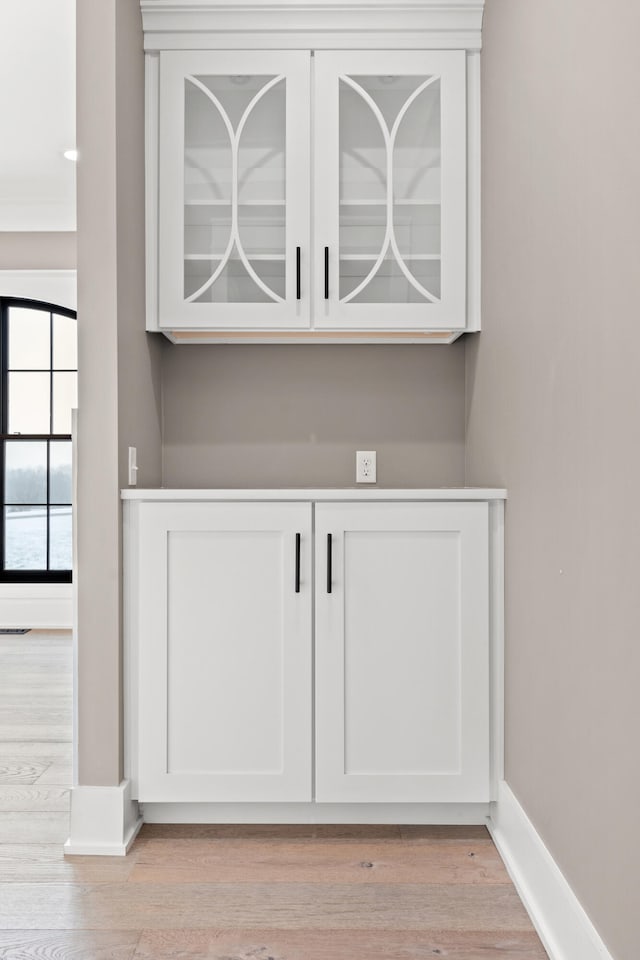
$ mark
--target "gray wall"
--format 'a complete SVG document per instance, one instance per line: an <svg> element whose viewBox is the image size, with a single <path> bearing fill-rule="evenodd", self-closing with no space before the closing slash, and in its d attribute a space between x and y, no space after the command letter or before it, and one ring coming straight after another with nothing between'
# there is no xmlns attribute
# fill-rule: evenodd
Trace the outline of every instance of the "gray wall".
<svg viewBox="0 0 640 960"><path fill-rule="evenodd" d="M76 269L76 232L14 232L0 231L0 269L12 270L57 269Z"/></svg>
<svg viewBox="0 0 640 960"><path fill-rule="evenodd" d="M162 463L161 416L161 356L168 343L165 338L145 333L145 244L144 63L142 22L138 0L116 0L116 93L117 127L116 159L117 187L116 207L118 231L117 260L119 488L128 485L128 446L137 446L138 486L160 486Z"/></svg>
<svg viewBox="0 0 640 960"><path fill-rule="evenodd" d="M467 340L467 483L505 485L509 491L506 522L506 778L617 960L635 960L638 955L638 799L640 795L640 640L639 378L640 358L640 56L640 6L636 0L563 0L486 0L483 63L483 333Z"/></svg>
<svg viewBox="0 0 640 960"><path fill-rule="evenodd" d="M78 220L79 397L78 440L78 651L79 783L89 785L114 785L122 777L120 488L124 445L133 441L142 448L140 484L158 485L161 460L158 392L160 344L154 343L148 350L143 318L144 291L143 234L143 128L142 35L139 9L135 0L78 0L77 9L77 140L81 158L77 172Z"/></svg>
<svg viewBox="0 0 640 960"><path fill-rule="evenodd" d="M432 486L464 483L464 344L460 341L450 346L270 345L170 346L163 355L163 481L165 486L305 486L352 483L355 479L355 450L376 449L379 485Z"/></svg>

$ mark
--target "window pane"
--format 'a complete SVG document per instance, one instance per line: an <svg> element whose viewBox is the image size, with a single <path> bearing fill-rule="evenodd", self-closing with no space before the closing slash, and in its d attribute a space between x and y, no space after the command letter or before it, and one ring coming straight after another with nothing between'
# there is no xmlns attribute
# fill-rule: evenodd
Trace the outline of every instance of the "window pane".
<svg viewBox="0 0 640 960"><path fill-rule="evenodd" d="M8 369L48 369L50 365L50 315L48 311L13 307L9 309L8 340Z"/></svg>
<svg viewBox="0 0 640 960"><path fill-rule="evenodd" d="M71 441L55 441L50 444L50 503L70 504L72 500L72 488Z"/></svg>
<svg viewBox="0 0 640 960"><path fill-rule="evenodd" d="M53 507L50 511L50 570L70 570L72 565L72 508L68 507Z"/></svg>
<svg viewBox="0 0 640 960"><path fill-rule="evenodd" d="M8 433L41 433L48 434L50 430L50 373L8 373Z"/></svg>
<svg viewBox="0 0 640 960"><path fill-rule="evenodd" d="M71 434L71 409L77 407L77 373L53 373L53 434Z"/></svg>
<svg viewBox="0 0 640 960"><path fill-rule="evenodd" d="M9 504L46 504L46 442L5 441L5 502Z"/></svg>
<svg viewBox="0 0 640 960"><path fill-rule="evenodd" d="M46 506L25 508L15 507L5 507L5 570L42 570L46 568L47 511Z"/></svg>
<svg viewBox="0 0 640 960"><path fill-rule="evenodd" d="M53 314L53 335L54 339L53 350L53 364L55 369L77 369L77 322L74 318Z"/></svg>

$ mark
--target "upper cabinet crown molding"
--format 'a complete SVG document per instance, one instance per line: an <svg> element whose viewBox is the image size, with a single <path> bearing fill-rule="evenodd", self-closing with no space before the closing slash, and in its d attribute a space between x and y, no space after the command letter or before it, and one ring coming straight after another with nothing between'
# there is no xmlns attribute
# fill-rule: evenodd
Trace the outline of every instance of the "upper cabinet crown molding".
<svg viewBox="0 0 640 960"><path fill-rule="evenodd" d="M481 49L481 27L485 0L332 0L326 3L315 0L237 0L140 0L146 50L212 48L257 45L266 48L300 47L305 43L328 49L366 47L383 38L385 47L477 50Z"/></svg>

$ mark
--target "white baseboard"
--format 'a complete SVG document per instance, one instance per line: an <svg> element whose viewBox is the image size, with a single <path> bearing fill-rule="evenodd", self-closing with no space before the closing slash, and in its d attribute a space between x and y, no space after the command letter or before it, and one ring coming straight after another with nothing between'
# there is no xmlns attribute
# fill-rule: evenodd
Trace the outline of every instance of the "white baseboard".
<svg viewBox="0 0 640 960"><path fill-rule="evenodd" d="M50 584L34 584L13 583L0 585L0 627L8 629L72 629L72 583Z"/></svg>
<svg viewBox="0 0 640 960"><path fill-rule="evenodd" d="M71 792L70 836L64 846L65 855L90 855L125 856L143 823L138 807L137 801L130 799L130 782L125 780L118 786L111 787L89 786L75 786Z"/></svg>
<svg viewBox="0 0 640 960"><path fill-rule="evenodd" d="M432 804L404 803L293 803L195 803L145 802L143 808L144 821L154 823L228 823L249 824L253 823L296 824L486 824L489 812L489 805L484 803Z"/></svg>
<svg viewBox="0 0 640 960"><path fill-rule="evenodd" d="M536 830L507 784L503 780L499 786L497 803L492 804L492 814L488 826L497 848L551 960L614 960Z"/></svg>

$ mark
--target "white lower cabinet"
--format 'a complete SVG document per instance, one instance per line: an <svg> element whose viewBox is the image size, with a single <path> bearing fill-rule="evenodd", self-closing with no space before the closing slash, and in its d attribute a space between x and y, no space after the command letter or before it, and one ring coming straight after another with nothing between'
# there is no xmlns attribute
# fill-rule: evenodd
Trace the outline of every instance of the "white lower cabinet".
<svg viewBox="0 0 640 960"><path fill-rule="evenodd" d="M128 503L126 547L129 606L127 633L128 769L136 799L151 803L486 803L490 798L489 504L485 502L164 502Z"/></svg>
<svg viewBox="0 0 640 960"><path fill-rule="evenodd" d="M273 504L198 503L145 503L140 506L138 537L137 695L137 797L144 801L309 801L312 796L311 753L312 724L311 505L307 503ZM296 593L297 537L300 544L300 584Z"/></svg>
<svg viewBox="0 0 640 960"><path fill-rule="evenodd" d="M385 503L381 504L317 504L316 509L316 795L317 801L474 802L489 800L488 504L484 503Z"/></svg>

